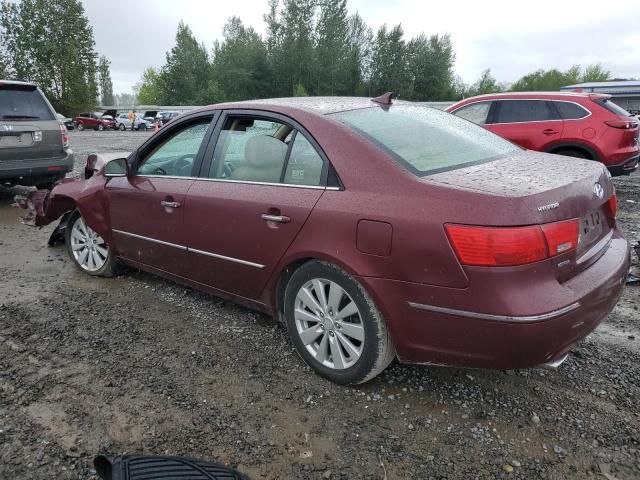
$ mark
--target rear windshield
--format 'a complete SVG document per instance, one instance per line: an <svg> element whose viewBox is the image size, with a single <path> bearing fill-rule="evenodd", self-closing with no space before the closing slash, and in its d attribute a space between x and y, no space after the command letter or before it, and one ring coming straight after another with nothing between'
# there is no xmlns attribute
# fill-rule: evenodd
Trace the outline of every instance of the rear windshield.
<svg viewBox="0 0 640 480"><path fill-rule="evenodd" d="M520 149L513 144L468 121L432 108L420 106L399 105L384 109L378 107L337 113L332 116L379 146L410 171L419 176L490 161L504 156Z"/></svg>
<svg viewBox="0 0 640 480"><path fill-rule="evenodd" d="M37 89L29 88L17 88L6 86L0 86L0 120L54 120L53 115L43 97Z"/></svg>
<svg viewBox="0 0 640 480"><path fill-rule="evenodd" d="M610 100L606 99L600 99L595 102L612 113L619 116L628 117L632 115L623 108L616 104Z"/></svg>

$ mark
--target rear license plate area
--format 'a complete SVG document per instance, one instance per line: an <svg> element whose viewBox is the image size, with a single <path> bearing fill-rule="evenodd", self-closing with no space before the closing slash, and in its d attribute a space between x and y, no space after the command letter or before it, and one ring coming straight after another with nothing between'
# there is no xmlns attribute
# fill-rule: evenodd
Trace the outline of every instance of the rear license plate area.
<svg viewBox="0 0 640 480"><path fill-rule="evenodd" d="M580 218L580 227L578 245L579 250L583 251L593 245L602 237L605 232L605 227L608 226L606 217L601 208L592 212Z"/></svg>

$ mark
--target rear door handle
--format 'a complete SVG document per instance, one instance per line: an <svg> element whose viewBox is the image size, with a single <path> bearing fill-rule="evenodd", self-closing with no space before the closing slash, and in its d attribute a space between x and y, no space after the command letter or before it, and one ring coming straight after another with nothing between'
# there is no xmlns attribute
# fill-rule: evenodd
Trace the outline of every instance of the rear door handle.
<svg viewBox="0 0 640 480"><path fill-rule="evenodd" d="M177 208L181 206L182 205L178 202L172 201L166 201L164 200L160 202L161 206L166 207L173 208Z"/></svg>
<svg viewBox="0 0 640 480"><path fill-rule="evenodd" d="M546 135L551 135L558 134L559 132L553 129L544 129L542 133Z"/></svg>
<svg viewBox="0 0 640 480"><path fill-rule="evenodd" d="M283 215L262 214L261 217L263 220L268 221L282 223L289 223L291 219L287 216Z"/></svg>

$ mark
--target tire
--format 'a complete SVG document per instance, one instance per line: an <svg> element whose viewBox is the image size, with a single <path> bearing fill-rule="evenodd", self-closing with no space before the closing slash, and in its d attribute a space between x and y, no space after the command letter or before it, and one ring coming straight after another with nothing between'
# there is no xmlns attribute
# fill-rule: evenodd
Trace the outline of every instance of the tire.
<svg viewBox="0 0 640 480"><path fill-rule="evenodd" d="M104 130L104 126L101 124L99 124L97 128L98 131L102 131Z"/></svg>
<svg viewBox="0 0 640 480"><path fill-rule="evenodd" d="M84 125L81 123L79 123L77 127L78 129L78 131L84 131L85 129Z"/></svg>
<svg viewBox="0 0 640 480"><path fill-rule="evenodd" d="M116 276L120 271L120 266L112 251L97 233L87 226L77 209L69 218L65 232L65 240L67 251L72 261L79 270L92 276L112 277ZM81 245L85 244L90 241L89 251L86 247L82 248ZM96 261L99 257L100 262Z"/></svg>
<svg viewBox="0 0 640 480"><path fill-rule="evenodd" d="M118 130L123 131L127 130L126 129L125 125L121 123L120 123L118 127Z"/></svg>
<svg viewBox="0 0 640 480"><path fill-rule="evenodd" d="M314 371L335 383L344 385L364 383L381 373L395 357L395 350L392 338L380 313L362 286L348 274L336 266L325 262L313 261L303 265L293 273L286 287L284 298L284 316L288 332L292 342L299 354ZM324 309L318 291L323 292L326 305Z"/></svg>

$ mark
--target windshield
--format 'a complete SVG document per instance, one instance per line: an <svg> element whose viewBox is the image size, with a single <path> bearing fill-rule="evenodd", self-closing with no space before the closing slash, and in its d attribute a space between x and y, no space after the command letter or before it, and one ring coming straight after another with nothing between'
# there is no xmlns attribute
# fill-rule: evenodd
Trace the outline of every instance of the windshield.
<svg viewBox="0 0 640 480"><path fill-rule="evenodd" d="M53 115L41 94L38 90L32 87L28 88L19 87L15 88L6 86L0 88L0 120L54 120Z"/></svg>
<svg viewBox="0 0 640 480"><path fill-rule="evenodd" d="M376 107L333 114L332 117L343 123L376 144L392 156L407 169L420 176L488 161L504 156L519 149L513 144L470 122L429 107L406 105L400 105L384 109Z"/></svg>

